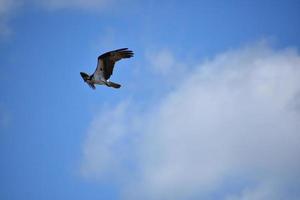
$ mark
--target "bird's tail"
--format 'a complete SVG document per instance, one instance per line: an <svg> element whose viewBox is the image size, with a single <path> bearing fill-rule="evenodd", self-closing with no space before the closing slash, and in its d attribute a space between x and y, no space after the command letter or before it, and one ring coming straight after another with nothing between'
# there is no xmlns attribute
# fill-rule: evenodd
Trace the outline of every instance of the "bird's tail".
<svg viewBox="0 0 300 200"><path fill-rule="evenodd" d="M120 86L122 85L109 81L108 80L107 84L109 87L118 88L122 87Z"/></svg>

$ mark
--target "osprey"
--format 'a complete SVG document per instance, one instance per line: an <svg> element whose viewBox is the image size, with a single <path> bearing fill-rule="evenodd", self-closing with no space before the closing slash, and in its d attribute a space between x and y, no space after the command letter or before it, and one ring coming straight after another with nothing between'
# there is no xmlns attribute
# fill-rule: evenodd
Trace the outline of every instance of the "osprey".
<svg viewBox="0 0 300 200"><path fill-rule="evenodd" d="M127 48L121 48L123 49L119 49L112 51L107 52L99 56L98 57L98 61L97 66L95 71L92 75L88 75L88 74L84 72L80 72L80 74L84 81L93 89L96 89L95 84L101 85L105 85L109 87L118 88L122 87L121 86L120 84L112 82L109 79L113 72L114 66L116 62L124 58L128 58L133 57L133 52Z"/></svg>

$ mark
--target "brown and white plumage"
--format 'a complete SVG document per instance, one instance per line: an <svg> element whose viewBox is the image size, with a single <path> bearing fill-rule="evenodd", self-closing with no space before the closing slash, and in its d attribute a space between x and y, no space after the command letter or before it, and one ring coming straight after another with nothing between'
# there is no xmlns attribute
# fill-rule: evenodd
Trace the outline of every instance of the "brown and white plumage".
<svg viewBox="0 0 300 200"><path fill-rule="evenodd" d="M116 62L124 58L129 58L133 57L134 53L130 50L127 49L129 48L121 48L123 49L119 49L112 51L107 52L99 56L98 55L98 60L97 67L94 73L90 76L84 72L80 72L81 75L84 80L91 88L95 89L95 88L94 84L105 85L109 87L120 88L121 85L113 82L109 81L109 79L113 73L114 67Z"/></svg>

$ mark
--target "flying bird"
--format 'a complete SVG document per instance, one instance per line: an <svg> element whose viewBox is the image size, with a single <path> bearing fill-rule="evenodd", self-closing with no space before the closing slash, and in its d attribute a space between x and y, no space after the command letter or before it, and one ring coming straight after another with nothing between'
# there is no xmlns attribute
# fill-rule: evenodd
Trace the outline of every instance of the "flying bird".
<svg viewBox="0 0 300 200"><path fill-rule="evenodd" d="M130 58L134 55L133 51L129 50L127 49L129 48L123 48L107 52L99 56L98 57L98 61L97 66L95 71L92 75L88 75L88 74L84 72L80 72L80 74L84 81L93 89L96 89L95 84L101 85L105 85L109 87L118 88L122 87L121 86L120 84L112 82L109 79L113 73L113 70L116 62L124 58Z"/></svg>

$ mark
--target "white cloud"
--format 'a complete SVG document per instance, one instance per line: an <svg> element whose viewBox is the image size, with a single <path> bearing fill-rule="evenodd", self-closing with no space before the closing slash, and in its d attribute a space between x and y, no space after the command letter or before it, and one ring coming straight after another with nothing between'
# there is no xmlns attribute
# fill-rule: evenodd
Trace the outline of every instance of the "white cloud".
<svg viewBox="0 0 300 200"><path fill-rule="evenodd" d="M137 111L136 101L128 104L119 111L120 107L101 113L100 117L96 117L89 132L84 147L85 154L84 159L85 173L90 175L110 173L117 174L123 178L124 174L134 177L129 180L124 188L124 195L130 199L189 199L216 193L226 186L226 181L234 179L246 180L229 194L224 194L221 199L268 199L273 196L282 196L289 200L287 190L289 185L294 183L295 174L299 176L300 172L300 160L299 156L300 148L300 118L299 105L300 83L300 57L295 49L275 50L264 44L254 46L227 52L217 56L210 61L199 65L172 91L154 105L149 105L147 111ZM129 164L134 167L134 171L129 169L125 172L121 170ZM89 163L99 163L93 167L88 167ZM105 116L110 116L111 121L104 120ZM98 127L105 127L104 131L100 131ZM279 184L282 190L276 189Z"/></svg>
<svg viewBox="0 0 300 200"><path fill-rule="evenodd" d="M81 167L81 171L84 176L88 178L94 177L103 178L110 176L115 176L118 171L118 174L123 173L126 168L123 164L130 158L128 157L131 150L132 143L135 139L131 140L135 127L135 122L134 117L128 118L128 108L129 102L124 102L113 109L108 108L108 107L101 109L99 116L93 121L88 131L88 134L85 143L83 153L84 159L83 164ZM106 172L113 172L113 174L109 174ZM131 133L131 136L126 134ZM131 156L131 158L133 154L129 155Z"/></svg>
<svg viewBox="0 0 300 200"><path fill-rule="evenodd" d="M292 194L289 198L283 195L285 194L281 191L283 189L279 187L277 187L279 186L271 182L267 182L269 183L262 183L255 187L249 187L242 190L240 194L232 195L231 195L225 199L228 200L267 200L271 199L273 200L290 199L294 199L292 196Z"/></svg>
<svg viewBox="0 0 300 200"><path fill-rule="evenodd" d="M86 142L88 144L84 149L84 155L85 161L82 167L82 172L86 175L93 174L97 174L97 176L102 176L102 172L107 171L113 166L117 166L118 162L119 161L115 158L119 158L115 151L117 150L116 144L119 138L123 136L126 130L123 124L123 120L125 112L125 105L119 105L116 109L111 111L105 110L100 112L106 115L100 115L96 120L92 122L88 135ZM114 122L116 123L109 123Z"/></svg>

